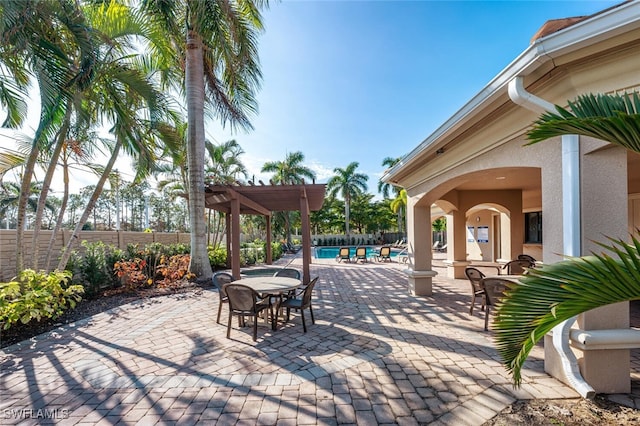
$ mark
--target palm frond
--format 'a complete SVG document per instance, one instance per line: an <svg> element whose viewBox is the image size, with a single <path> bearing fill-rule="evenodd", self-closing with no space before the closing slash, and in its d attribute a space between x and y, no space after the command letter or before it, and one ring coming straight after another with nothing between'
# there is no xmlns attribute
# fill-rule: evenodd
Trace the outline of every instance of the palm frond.
<svg viewBox="0 0 640 426"><path fill-rule="evenodd" d="M556 106L557 112L544 113L534 124L532 128L527 134L530 145L550 138L569 134L573 134L592 137L618 145L635 152L640 152L640 95L636 92L629 94L620 95L590 94L580 96L574 101L568 103L568 108Z"/></svg>
<svg viewBox="0 0 640 426"><path fill-rule="evenodd" d="M497 308L494 328L496 335L496 346L506 368L512 374L515 385L519 385L521 381L521 369L532 348L543 336L560 323L586 311L613 303L640 299L640 240L633 238L631 244L621 240L609 239L611 244L600 244L606 252L578 258L568 258L561 262L532 269L520 279L520 284L512 286Z"/></svg>

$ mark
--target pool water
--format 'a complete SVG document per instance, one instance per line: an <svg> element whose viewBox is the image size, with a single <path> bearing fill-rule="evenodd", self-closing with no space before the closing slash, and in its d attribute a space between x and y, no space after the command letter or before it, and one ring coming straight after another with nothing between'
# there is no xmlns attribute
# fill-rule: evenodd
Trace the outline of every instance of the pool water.
<svg viewBox="0 0 640 426"><path fill-rule="evenodd" d="M333 259L337 257L339 253L341 247L337 246L331 246L327 247L315 247L315 257L318 259ZM372 257L378 254L378 248L373 246L367 246L366 249L367 257ZM350 257L355 256L356 246L350 246ZM392 250L390 256L394 257L398 255L398 251Z"/></svg>

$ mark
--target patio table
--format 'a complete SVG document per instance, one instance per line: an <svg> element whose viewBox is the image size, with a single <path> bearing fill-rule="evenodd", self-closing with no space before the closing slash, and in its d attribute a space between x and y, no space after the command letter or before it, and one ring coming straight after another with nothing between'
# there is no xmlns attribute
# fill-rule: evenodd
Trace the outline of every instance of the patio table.
<svg viewBox="0 0 640 426"><path fill-rule="evenodd" d="M240 284L245 285L253 289L263 297L276 297L281 301L281 295L297 288L302 284L301 280L289 277L257 276L255 277L242 278L239 280L233 281L233 284ZM276 330L276 319L273 315L272 322L272 329Z"/></svg>

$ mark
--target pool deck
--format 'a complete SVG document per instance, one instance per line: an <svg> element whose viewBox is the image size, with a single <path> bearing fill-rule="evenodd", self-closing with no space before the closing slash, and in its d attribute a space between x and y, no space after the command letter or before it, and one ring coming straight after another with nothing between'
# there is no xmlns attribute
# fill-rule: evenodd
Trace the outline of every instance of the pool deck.
<svg viewBox="0 0 640 426"><path fill-rule="evenodd" d="M348 424L355 425L481 425L517 399L578 398L577 393L543 372L542 347L535 348L525 367L522 387L515 390L492 344L492 333L483 331L484 313L478 310L470 317L467 281L444 278L444 268L435 264L440 273L434 280L434 295L426 298L408 295L404 263L339 263L332 260L313 259L311 274L320 277L314 293L315 323L303 334L299 314L294 314L290 322L273 331L261 321L256 342L251 341L251 327L240 329L234 319L231 339L226 339L226 326L215 323L219 295L212 287L195 293L160 297L129 304L9 347L0 352L0 424L119 424L322 425ZM634 350L632 365L633 393L608 397L640 408L639 360ZM277 264L301 268L301 258L288 256Z"/></svg>

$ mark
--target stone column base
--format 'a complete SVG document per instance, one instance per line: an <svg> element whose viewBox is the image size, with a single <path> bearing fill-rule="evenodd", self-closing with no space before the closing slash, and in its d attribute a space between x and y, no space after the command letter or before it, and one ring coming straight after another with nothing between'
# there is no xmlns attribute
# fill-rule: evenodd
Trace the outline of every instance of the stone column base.
<svg viewBox="0 0 640 426"><path fill-rule="evenodd" d="M438 272L431 270L418 271L410 269L405 270L406 275L407 273L409 284L409 291L412 295L419 296L432 296L432 278L436 276Z"/></svg>

